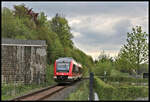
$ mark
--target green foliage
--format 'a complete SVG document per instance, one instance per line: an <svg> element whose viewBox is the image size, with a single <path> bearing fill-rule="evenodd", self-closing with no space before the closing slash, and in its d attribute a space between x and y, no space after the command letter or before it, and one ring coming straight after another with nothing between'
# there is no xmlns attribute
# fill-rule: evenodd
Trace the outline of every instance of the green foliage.
<svg viewBox="0 0 150 102"><path fill-rule="evenodd" d="M7 8L2 8L2 37L7 38L19 39L38 40L46 40L47 48L47 64L50 65L50 66L46 66L52 69L51 65L53 65L55 60L60 57L70 57L74 58L77 62L81 63L84 67L84 75L88 75L88 72L89 68L92 69L93 65L94 64L92 59L91 56L88 56L83 52L79 49L76 48L73 44L72 40L73 36L71 32L71 29L66 18L58 14L50 20L47 20L47 18L44 12L39 13L38 17L37 18L37 23L35 22L31 16L27 14L28 10L29 9L24 6L26 5L16 5L18 6L13 6L15 7L14 11L11 10ZM51 77L53 76L48 76Z"/></svg>
<svg viewBox="0 0 150 102"><path fill-rule="evenodd" d="M30 28L33 28L35 26L33 22L29 21L29 19L27 18L23 18L21 19L17 17L13 16L12 10L11 12L8 8L3 8L2 15L2 30L3 28L2 33L2 37L8 38L12 38L16 39L14 38L21 39L31 39L31 33L33 33L33 30Z"/></svg>
<svg viewBox="0 0 150 102"><path fill-rule="evenodd" d="M141 26L136 26L136 28L132 28L132 32L131 33L127 33L127 44L123 46L121 50L120 49L120 53L117 60L117 63L116 63L119 69L121 69L126 70L130 72L134 69L136 70L140 68L140 64L146 61L148 61L148 41L147 43L148 38L148 34L146 32L142 32L142 30Z"/></svg>
<svg viewBox="0 0 150 102"><path fill-rule="evenodd" d="M15 85L14 83L9 83L11 84L2 84L2 88L1 86L2 92L2 100L8 100L16 97L21 96L35 90L39 90L38 89L43 87L46 85L42 84L41 85L33 84L29 84L25 85L20 83L20 84Z"/></svg>
<svg viewBox="0 0 150 102"><path fill-rule="evenodd" d="M72 57L82 64L84 65L87 70L88 66L92 66L93 65L90 65L92 61L88 56L78 49L74 48L73 49L73 44L71 40L72 36L73 37L71 33L70 32L70 28L66 19L62 17L55 17L51 20L53 21L47 21L46 17L44 13L45 12L40 13L37 20L38 20L38 25L36 25L30 17L25 15L26 12L25 7L24 5L20 5L15 7L15 15L13 15L13 11L12 11L7 8L3 8L2 17L2 37L8 38L25 39L42 40L46 40L47 46L48 44L47 51L47 63L52 65L47 65L46 70L46 78L49 84L53 83L53 65L55 60L60 57ZM60 23L60 26L55 26L55 19L59 25ZM84 69L84 75L88 75L87 73L88 71ZM54 31L57 29L59 31ZM87 64L88 61L88 65Z"/></svg>
<svg viewBox="0 0 150 102"><path fill-rule="evenodd" d="M73 43L71 39L73 38L73 34L72 36L70 29L71 31L71 29L68 24L68 21L63 17L62 17L57 13L55 17L51 19L53 20L50 22L52 28L52 32L53 31L57 34L58 34L59 37L61 42L63 45L64 46L66 46L73 47Z"/></svg>
<svg viewBox="0 0 150 102"><path fill-rule="evenodd" d="M2 35L3 37L14 38L16 35L16 27L17 23L14 16L13 15L12 11L11 11L7 8L3 8L2 13Z"/></svg>
<svg viewBox="0 0 150 102"><path fill-rule="evenodd" d="M112 57L109 57L109 55L106 55L104 49L102 52L98 57L98 62L107 62L108 61L113 62Z"/></svg>
<svg viewBox="0 0 150 102"><path fill-rule="evenodd" d="M20 17L18 18L22 17L26 17L27 15L26 16L27 12L27 9L26 9L24 4L23 4L16 6L15 4L14 6L14 10L15 8L14 15Z"/></svg>
<svg viewBox="0 0 150 102"><path fill-rule="evenodd" d="M45 12L41 12L37 19L38 19L38 25L42 26L46 26L45 25L47 21L47 18L44 13Z"/></svg>
<svg viewBox="0 0 150 102"><path fill-rule="evenodd" d="M94 87L97 93L100 100L113 100L113 97L115 97L115 94L117 90L112 86L108 84L107 84L98 78L96 77L94 77Z"/></svg>
<svg viewBox="0 0 150 102"><path fill-rule="evenodd" d="M127 86L114 86L107 84L97 77L94 77L95 81L94 79L94 87L96 91L98 94L99 99L102 100L133 100L139 97L147 97L148 95L148 87L146 86L129 86L131 85Z"/></svg>
<svg viewBox="0 0 150 102"><path fill-rule="evenodd" d="M82 82L84 83L78 86L78 90L77 90L69 95L69 97L65 100L71 100L69 101L73 100L77 100L75 101L81 100L79 101L84 100L88 100L89 94L89 81L84 81L86 82Z"/></svg>
<svg viewBox="0 0 150 102"><path fill-rule="evenodd" d="M95 68L94 66L93 70L95 74L95 75L99 76L103 76L104 74L105 71L106 73L107 74L105 75L110 76L111 70L114 69L114 63L112 59L112 57L111 59L108 55L107 56L104 52L103 50L102 54L99 55L99 58L95 65Z"/></svg>
<svg viewBox="0 0 150 102"><path fill-rule="evenodd" d="M47 63L46 72L46 81L48 82L45 82L49 85L53 85L55 83L53 79L54 74L53 76L54 72L54 65L52 64L53 65L48 65Z"/></svg>
<svg viewBox="0 0 150 102"><path fill-rule="evenodd" d="M110 75L110 77L130 77L129 73L124 73L119 71L115 69L112 69Z"/></svg>
<svg viewBox="0 0 150 102"><path fill-rule="evenodd" d="M138 78L137 79L132 77L116 76L112 76L114 77L107 77L107 81L118 82L127 82L140 83L145 82L143 83L148 83L148 79Z"/></svg>
<svg viewBox="0 0 150 102"><path fill-rule="evenodd" d="M93 69L95 73L95 75L102 76L104 75L104 72L106 72L106 75L109 76L112 69L113 68L111 63L109 62L102 62L104 63L99 62L99 63L95 65L97 66Z"/></svg>
<svg viewBox="0 0 150 102"><path fill-rule="evenodd" d="M138 74L142 74L146 72L148 73L149 69L149 65L145 63L142 64L141 63L139 69L137 69Z"/></svg>

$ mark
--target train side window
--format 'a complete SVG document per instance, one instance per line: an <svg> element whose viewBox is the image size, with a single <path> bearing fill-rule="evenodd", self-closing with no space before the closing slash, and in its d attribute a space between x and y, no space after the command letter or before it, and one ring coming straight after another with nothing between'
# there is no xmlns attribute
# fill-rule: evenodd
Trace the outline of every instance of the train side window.
<svg viewBox="0 0 150 102"><path fill-rule="evenodd" d="M82 73L81 67L79 67L79 73Z"/></svg>
<svg viewBox="0 0 150 102"><path fill-rule="evenodd" d="M80 72L79 71L78 66L76 66L75 70L76 68L76 73Z"/></svg>
<svg viewBox="0 0 150 102"><path fill-rule="evenodd" d="M76 73L75 72L75 65L73 63L73 68L72 72Z"/></svg>
<svg viewBox="0 0 150 102"><path fill-rule="evenodd" d="M80 70L80 73L84 72L83 71L82 67Z"/></svg>

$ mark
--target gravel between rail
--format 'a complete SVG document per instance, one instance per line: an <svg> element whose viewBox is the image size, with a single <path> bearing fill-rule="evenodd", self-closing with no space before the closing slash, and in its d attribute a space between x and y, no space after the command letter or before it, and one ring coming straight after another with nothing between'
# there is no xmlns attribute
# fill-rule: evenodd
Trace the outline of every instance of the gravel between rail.
<svg viewBox="0 0 150 102"><path fill-rule="evenodd" d="M65 100L65 98L67 98L70 94L71 93L75 91L78 87L78 86L84 82L85 80L77 82L75 84L68 86L70 87L64 88L64 89L60 91L55 94L53 94L53 95L49 97L44 99L45 100L55 100L53 101L57 100L55 101L60 100Z"/></svg>

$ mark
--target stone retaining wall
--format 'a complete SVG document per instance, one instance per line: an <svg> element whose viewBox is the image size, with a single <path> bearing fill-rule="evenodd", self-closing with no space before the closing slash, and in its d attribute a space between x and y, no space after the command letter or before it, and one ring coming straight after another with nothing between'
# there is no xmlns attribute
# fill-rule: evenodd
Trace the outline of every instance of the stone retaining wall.
<svg viewBox="0 0 150 102"><path fill-rule="evenodd" d="M44 82L45 81L45 77L46 59L47 55L46 50L46 43L44 46L42 42L42 45L39 44L39 40L37 45L35 44L36 41L31 41L35 43L32 45L31 46L32 42L30 45L26 44L22 45L23 44L16 44L15 46L15 42L13 39L13 45L11 44L6 43L7 38L6 40L5 38L5 43L3 39L1 46L1 72L2 83L15 83L22 82L26 84L32 83L36 83L39 84ZM28 42L30 41L23 40L23 42Z"/></svg>

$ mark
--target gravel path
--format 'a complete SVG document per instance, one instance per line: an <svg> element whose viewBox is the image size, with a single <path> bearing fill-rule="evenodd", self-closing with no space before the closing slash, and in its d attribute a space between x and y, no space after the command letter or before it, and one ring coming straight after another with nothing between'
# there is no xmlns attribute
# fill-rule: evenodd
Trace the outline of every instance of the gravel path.
<svg viewBox="0 0 150 102"><path fill-rule="evenodd" d="M82 81L74 83L76 84L64 89L56 94L55 94L50 97L44 100L63 100L69 96L69 94L75 91L81 83L83 83L85 80Z"/></svg>

